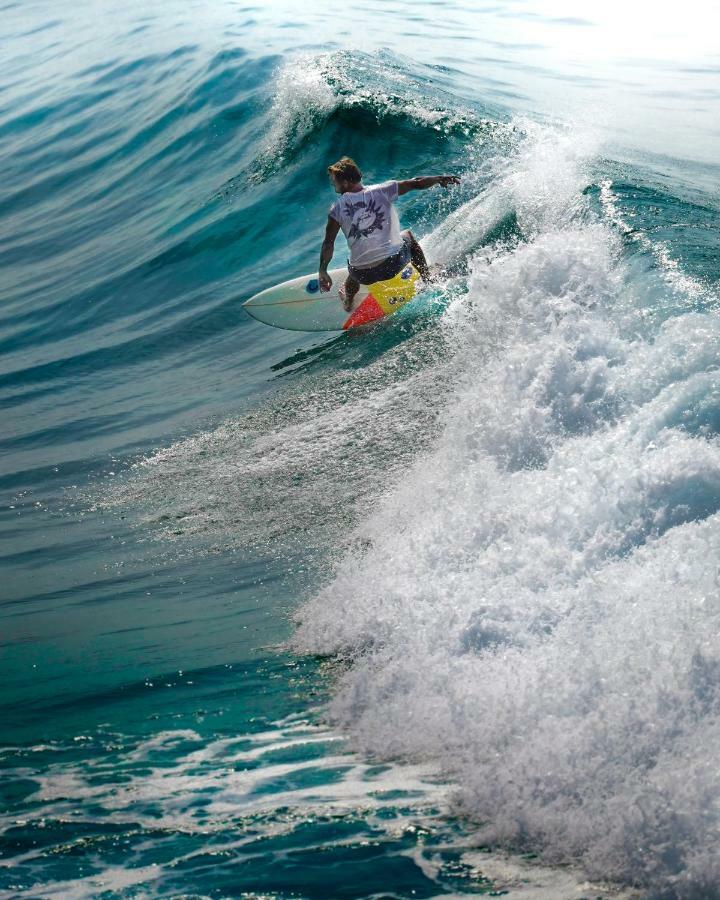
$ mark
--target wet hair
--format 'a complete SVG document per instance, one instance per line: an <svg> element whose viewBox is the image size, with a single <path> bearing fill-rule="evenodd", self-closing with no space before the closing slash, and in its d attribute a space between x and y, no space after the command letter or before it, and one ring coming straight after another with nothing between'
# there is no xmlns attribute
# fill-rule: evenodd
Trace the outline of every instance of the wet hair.
<svg viewBox="0 0 720 900"><path fill-rule="evenodd" d="M362 174L354 160L349 157L344 156L337 162L329 166L327 171L340 179L345 180L351 183L359 183L362 179Z"/></svg>

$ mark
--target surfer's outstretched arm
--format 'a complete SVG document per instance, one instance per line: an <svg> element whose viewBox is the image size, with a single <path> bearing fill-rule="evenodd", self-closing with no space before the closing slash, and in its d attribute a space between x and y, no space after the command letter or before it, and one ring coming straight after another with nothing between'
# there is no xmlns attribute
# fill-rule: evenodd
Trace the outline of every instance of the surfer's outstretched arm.
<svg viewBox="0 0 720 900"><path fill-rule="evenodd" d="M320 259L319 274L318 278L320 285L321 291L329 291L332 286L332 280L328 274L327 268L332 258L334 250L334 245L340 226L338 222L330 216L328 217L325 234L321 250Z"/></svg>
<svg viewBox="0 0 720 900"><path fill-rule="evenodd" d="M398 181L398 194L401 195L413 190L423 190L439 184L443 187L447 187L452 184L459 184L460 180L457 176L449 175L441 175L437 176L422 176L400 181Z"/></svg>

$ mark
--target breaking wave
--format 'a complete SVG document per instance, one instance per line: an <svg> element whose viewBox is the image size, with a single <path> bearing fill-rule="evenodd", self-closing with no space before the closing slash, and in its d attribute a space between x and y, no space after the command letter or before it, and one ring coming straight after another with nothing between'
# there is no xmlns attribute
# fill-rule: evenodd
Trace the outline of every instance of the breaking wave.
<svg viewBox="0 0 720 900"><path fill-rule="evenodd" d="M330 709L333 720L348 728L357 747L384 758L433 759L457 779L456 808L480 823L480 839L537 852L548 862L580 861L591 874L646 887L656 896L715 897L720 877L718 846L720 791L713 762L720 730L718 553L720 549L720 327L713 284L688 277L651 237L629 241L611 180L592 190L592 148L572 134L532 128L500 176L434 235L438 246L471 241L511 209L521 234L473 253L467 293L450 305L442 324L456 342L454 391L442 417L442 435L403 474L397 486L365 522L330 583L300 610L293 646L302 651L343 656L348 665Z"/></svg>

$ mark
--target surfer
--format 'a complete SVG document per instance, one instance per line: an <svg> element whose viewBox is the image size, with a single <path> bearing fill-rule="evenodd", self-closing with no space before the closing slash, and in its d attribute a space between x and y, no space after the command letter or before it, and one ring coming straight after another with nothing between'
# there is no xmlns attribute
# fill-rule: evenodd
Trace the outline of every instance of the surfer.
<svg viewBox="0 0 720 900"><path fill-rule="evenodd" d="M336 193L340 196L330 208L320 257L319 282L322 291L329 291L333 282L326 269L332 259L337 232L342 229L350 248L349 273L339 292L345 309L349 311L361 284L368 285L394 277L411 261L425 282L430 279L431 273L422 249L410 230L400 231L398 216L393 204L397 197L413 190L422 190L437 185L444 187L459 183L459 178L451 175L424 176L398 181L390 181L367 187L362 184L362 174L354 161L348 157L343 157L327 169Z"/></svg>

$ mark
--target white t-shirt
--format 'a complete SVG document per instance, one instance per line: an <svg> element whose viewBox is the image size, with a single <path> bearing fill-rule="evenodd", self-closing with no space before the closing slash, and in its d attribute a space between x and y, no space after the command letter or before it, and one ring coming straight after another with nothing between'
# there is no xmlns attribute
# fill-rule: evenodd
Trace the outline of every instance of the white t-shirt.
<svg viewBox="0 0 720 900"><path fill-rule="evenodd" d="M393 204L398 196L398 181L389 181L381 184L369 186L358 192L347 192L341 195L330 208L329 215L339 223L350 247L350 264L361 268L371 266L399 252L403 247L398 216Z"/></svg>

